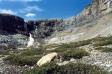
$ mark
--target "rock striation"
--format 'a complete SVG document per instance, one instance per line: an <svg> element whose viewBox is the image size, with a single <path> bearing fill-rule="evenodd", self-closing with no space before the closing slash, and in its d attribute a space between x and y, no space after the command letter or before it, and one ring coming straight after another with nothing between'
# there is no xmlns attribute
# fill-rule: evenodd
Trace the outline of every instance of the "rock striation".
<svg viewBox="0 0 112 74"><path fill-rule="evenodd" d="M111 23L112 18L111 20L112 14L112 1L110 0L93 0L82 12L77 15L77 16L66 19L60 24L60 28L62 28L61 31L62 29L61 33L59 30L57 33L58 34L55 34L53 38L48 39L45 41L52 44L53 43L66 43L72 41L76 41L88 39L98 36L105 36L112 35L111 31L109 30L112 30L111 26L112 22ZM77 33L78 34L82 34L82 33L84 34L77 37ZM75 35L76 37L74 37ZM107 29L108 28L110 29Z"/></svg>

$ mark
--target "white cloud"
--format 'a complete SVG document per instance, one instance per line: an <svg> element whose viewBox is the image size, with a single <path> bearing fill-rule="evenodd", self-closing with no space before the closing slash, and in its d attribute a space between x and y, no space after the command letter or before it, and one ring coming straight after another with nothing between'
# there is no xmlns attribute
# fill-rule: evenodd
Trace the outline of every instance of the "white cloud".
<svg viewBox="0 0 112 74"><path fill-rule="evenodd" d="M0 9L0 13L4 13L16 15L18 13L16 12L15 12L10 9Z"/></svg>
<svg viewBox="0 0 112 74"><path fill-rule="evenodd" d="M34 10L39 12L43 11L45 11L37 6L28 6L25 8L20 10L21 13L33 11Z"/></svg>
<svg viewBox="0 0 112 74"><path fill-rule="evenodd" d="M24 16L29 17L35 17L37 15L33 13L29 13Z"/></svg>

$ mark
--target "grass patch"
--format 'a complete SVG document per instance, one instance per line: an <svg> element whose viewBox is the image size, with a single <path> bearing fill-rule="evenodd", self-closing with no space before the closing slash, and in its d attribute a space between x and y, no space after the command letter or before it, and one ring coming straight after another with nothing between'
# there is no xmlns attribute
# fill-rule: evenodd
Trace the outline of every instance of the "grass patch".
<svg viewBox="0 0 112 74"><path fill-rule="evenodd" d="M10 64L22 66L26 65L30 65L31 66L37 63L37 62L43 55L44 54L47 52L41 48L28 48L30 49L18 50L13 50L13 54L9 54L9 56L5 58L4 57L4 61L8 61Z"/></svg>
<svg viewBox="0 0 112 74"><path fill-rule="evenodd" d="M62 47L65 48L74 48L86 45L91 44L91 40L89 39L87 40L85 40L76 42L72 42L68 44L64 44L60 45L61 49Z"/></svg>
<svg viewBox="0 0 112 74"><path fill-rule="evenodd" d="M54 48L60 46L57 44L52 44L45 46L44 49Z"/></svg>
<svg viewBox="0 0 112 74"><path fill-rule="evenodd" d="M112 44L112 40L104 40L106 41L102 41L95 43L97 44L94 44L95 47L102 46L111 45Z"/></svg>
<svg viewBox="0 0 112 74"><path fill-rule="evenodd" d="M108 36L110 37L100 37L91 39L96 43L94 44L93 45L93 46L98 47L98 46L102 46L111 45L112 43L112 36Z"/></svg>
<svg viewBox="0 0 112 74"><path fill-rule="evenodd" d="M101 37L93 38L92 40L97 42L102 41L108 41L106 40L111 41L112 40L112 36L107 36L109 37Z"/></svg>
<svg viewBox="0 0 112 74"><path fill-rule="evenodd" d="M59 54L66 60L70 60L71 58L78 59L82 58L84 56L88 56L90 54L83 49L72 49L61 53Z"/></svg>
<svg viewBox="0 0 112 74"><path fill-rule="evenodd" d="M94 65L95 66L91 65L79 63L72 64L74 63L72 63L61 66L56 65L58 64L52 63L48 63L40 67L37 67L31 70L25 72L22 74L110 74L106 71L105 71Z"/></svg>
<svg viewBox="0 0 112 74"><path fill-rule="evenodd" d="M76 42L71 42L69 45L72 47L76 47L74 48L86 45L91 44L91 39L87 39L89 40L85 40Z"/></svg>
<svg viewBox="0 0 112 74"><path fill-rule="evenodd" d="M63 52L68 50L73 49L86 45L91 44L91 40L89 39L87 40L85 40L76 42L72 42L67 44L68 43L64 43L60 45L59 44L55 50L51 50L51 51L56 52Z"/></svg>
<svg viewBox="0 0 112 74"><path fill-rule="evenodd" d="M11 55L3 59L5 61L9 61L10 64L22 66L26 65L30 65L31 66L37 63L37 62L40 58L41 57L33 56L27 56L15 55Z"/></svg>
<svg viewBox="0 0 112 74"><path fill-rule="evenodd" d="M112 48L106 47L97 47L96 50L98 50L102 52L112 52Z"/></svg>
<svg viewBox="0 0 112 74"><path fill-rule="evenodd" d="M9 55L10 50L0 50L0 55Z"/></svg>
<svg viewBox="0 0 112 74"><path fill-rule="evenodd" d="M29 48L31 49L26 49L22 52L21 53L22 56L29 56L42 54L47 51L40 48Z"/></svg>

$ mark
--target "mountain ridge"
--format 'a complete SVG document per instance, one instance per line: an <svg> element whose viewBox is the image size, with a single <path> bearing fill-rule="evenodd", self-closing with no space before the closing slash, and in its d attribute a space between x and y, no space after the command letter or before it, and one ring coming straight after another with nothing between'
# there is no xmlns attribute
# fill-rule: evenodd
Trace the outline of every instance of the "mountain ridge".
<svg viewBox="0 0 112 74"><path fill-rule="evenodd" d="M74 41L78 41L88 39L99 36L105 36L112 35L111 30L112 30L111 26L112 8L112 1L110 0L93 0L82 12L77 15L77 16L66 19L52 19L36 20L32 21L34 20L24 21L21 17L13 16L15 15L4 14L0 14L0 21L1 25L0 30L1 30L0 34L4 36L2 37L1 35L1 39L0 43L7 44L7 40L8 36L7 34L13 36L8 40L18 44L17 45L27 45L28 37L29 37L29 33L31 33L33 38L35 39L34 42L35 47L38 43L44 44L61 43L66 43ZM7 38L6 39L2 38L5 36ZM14 20L9 20L12 18ZM12 41L14 39L17 41ZM26 23L26 27L25 29L25 25ZM18 37L19 34L19 39ZM4 34L5 33L6 33L5 35Z"/></svg>

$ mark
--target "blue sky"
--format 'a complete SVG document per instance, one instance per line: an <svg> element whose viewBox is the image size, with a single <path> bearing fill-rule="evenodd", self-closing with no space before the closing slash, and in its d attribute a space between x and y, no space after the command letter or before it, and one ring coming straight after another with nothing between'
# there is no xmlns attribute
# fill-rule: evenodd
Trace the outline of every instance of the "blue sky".
<svg viewBox="0 0 112 74"><path fill-rule="evenodd" d="M34 19L32 20L41 19L45 19L56 18L60 18L65 19L70 17L75 16L81 12L92 0L0 0L0 13L7 13L19 16L25 19L26 20Z"/></svg>

